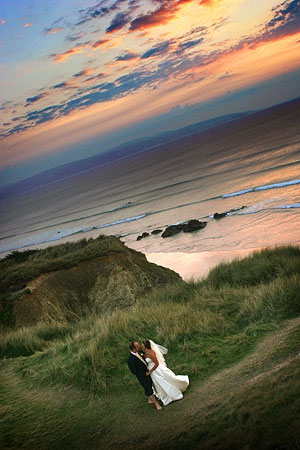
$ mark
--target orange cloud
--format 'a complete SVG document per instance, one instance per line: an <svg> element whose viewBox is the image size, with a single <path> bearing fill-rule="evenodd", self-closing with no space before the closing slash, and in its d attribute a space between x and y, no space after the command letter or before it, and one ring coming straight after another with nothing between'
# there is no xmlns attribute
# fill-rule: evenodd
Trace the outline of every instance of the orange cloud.
<svg viewBox="0 0 300 450"><path fill-rule="evenodd" d="M213 6L212 5L214 2L214 0L202 0L201 3L201 5L209 6Z"/></svg>
<svg viewBox="0 0 300 450"><path fill-rule="evenodd" d="M178 1L172 1L168 3L163 4L160 8L148 14L138 17L131 22L130 31L138 31L143 30L165 24L172 20L180 10L185 5L192 2L194 0L180 0Z"/></svg>
<svg viewBox="0 0 300 450"><path fill-rule="evenodd" d="M101 47L105 44L109 42L110 42L111 39L103 39L96 41L92 46L94 49L95 50Z"/></svg>
<svg viewBox="0 0 300 450"><path fill-rule="evenodd" d="M263 43L255 49L251 49L246 46L223 55L204 66L192 67L180 74L182 78L184 73L192 82L187 84L186 83L176 89L176 96L173 89L170 91L169 100L174 97L179 103L183 101L192 103L200 100L207 101L224 94L229 90L234 91L247 88L271 78L281 75L289 71L295 70L299 66L297 57L299 50L297 43L300 34L291 37L287 37L273 42ZM226 72L234 74L234 76L221 77L218 75Z"/></svg>
<svg viewBox="0 0 300 450"><path fill-rule="evenodd" d="M75 54L79 54L83 52L83 51L87 46L87 44L81 44L83 45L78 45L63 53L59 54L52 54L51 57L53 57L55 63L59 62L63 62L67 60L70 57Z"/></svg>
<svg viewBox="0 0 300 450"><path fill-rule="evenodd" d="M103 72L104 73L100 73L94 76L88 78L82 81L85 83L91 83L91 82L96 80L100 80L104 78L109 75L107 73Z"/></svg>
<svg viewBox="0 0 300 450"><path fill-rule="evenodd" d="M72 89L76 88L75 82L71 80L67 80L69 81L65 81L57 84L52 88L59 89L68 89L72 88Z"/></svg>
<svg viewBox="0 0 300 450"><path fill-rule="evenodd" d="M24 28L27 28L32 26L32 23L28 22L24 24Z"/></svg>
<svg viewBox="0 0 300 450"><path fill-rule="evenodd" d="M107 69L110 70L114 68L115 67L120 65L120 61L112 60L114 61L109 61L104 64Z"/></svg>
<svg viewBox="0 0 300 450"><path fill-rule="evenodd" d="M83 77L90 74L93 70L91 69L83 69L83 70L79 72L74 75L73 74L73 78L76 78Z"/></svg>
<svg viewBox="0 0 300 450"><path fill-rule="evenodd" d="M125 34L122 34L114 38L104 38L97 41L92 45L93 49L96 50L101 47L103 48L103 51L106 51L112 48L116 47L120 45Z"/></svg>
<svg viewBox="0 0 300 450"><path fill-rule="evenodd" d="M54 29L49 32L51 34L56 34L58 32L63 30L63 28L62 27L58 27Z"/></svg>
<svg viewBox="0 0 300 450"><path fill-rule="evenodd" d="M59 32L63 30L63 27L57 27L55 28L47 28L44 30L44 34L57 34L55 33Z"/></svg>
<svg viewBox="0 0 300 450"><path fill-rule="evenodd" d="M141 91L126 95L121 98L91 105L71 113L67 116L57 118L7 138L5 152L3 156L3 164L10 164L45 153L54 151L96 136L100 136L119 128L127 126L152 116L168 111L175 105L188 103L205 102L231 91L236 91L247 88L298 67L298 61L300 32L293 37L287 37L278 41L265 43L255 49L244 47L215 59L206 65L190 68L190 75L194 74L194 80L189 78L180 80L172 79L155 89L144 89L141 96Z"/></svg>

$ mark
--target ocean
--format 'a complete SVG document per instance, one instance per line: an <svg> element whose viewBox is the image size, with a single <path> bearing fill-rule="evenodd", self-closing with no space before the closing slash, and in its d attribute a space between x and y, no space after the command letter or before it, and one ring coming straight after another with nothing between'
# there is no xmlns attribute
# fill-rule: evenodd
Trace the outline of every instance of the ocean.
<svg viewBox="0 0 300 450"><path fill-rule="evenodd" d="M0 258L17 249L43 248L50 245L97 236L101 234L118 236L128 246L146 254L149 260L177 269L181 267L183 275L202 275L206 271L192 268L209 260L209 268L222 259L222 255L241 255L258 248L289 244L300 245L300 111L298 102L269 109L207 131L183 138L87 171L10 198L0 200L1 215L0 224ZM193 233L180 233L170 238L162 238L160 234L152 235L153 230L190 220L195 219L208 222L205 228ZM227 212L226 216L218 220L212 217L216 213ZM137 236L148 231L149 236L137 241ZM202 259L197 259L194 255L202 255ZM185 273L184 264L189 268Z"/></svg>

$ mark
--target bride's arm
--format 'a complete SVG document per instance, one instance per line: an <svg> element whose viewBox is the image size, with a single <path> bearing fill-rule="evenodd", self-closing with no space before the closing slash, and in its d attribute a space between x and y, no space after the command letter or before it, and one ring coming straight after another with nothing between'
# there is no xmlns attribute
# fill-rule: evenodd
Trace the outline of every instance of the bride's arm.
<svg viewBox="0 0 300 450"><path fill-rule="evenodd" d="M150 357L151 359L154 363L154 365L151 369L151 370L146 372L147 377L149 375L158 367L159 363L156 356L155 352L152 350L151 349L148 355L149 359Z"/></svg>

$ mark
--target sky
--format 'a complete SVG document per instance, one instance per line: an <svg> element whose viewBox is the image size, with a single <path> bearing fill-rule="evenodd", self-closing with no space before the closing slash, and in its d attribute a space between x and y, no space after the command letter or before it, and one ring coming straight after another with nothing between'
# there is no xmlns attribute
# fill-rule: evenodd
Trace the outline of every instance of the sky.
<svg viewBox="0 0 300 450"><path fill-rule="evenodd" d="M0 185L17 180L70 161L92 156L123 142L225 114L253 109L260 109L298 97L300 93L300 0L82 0L1 0L0 17L0 88L1 92L0 163Z"/></svg>

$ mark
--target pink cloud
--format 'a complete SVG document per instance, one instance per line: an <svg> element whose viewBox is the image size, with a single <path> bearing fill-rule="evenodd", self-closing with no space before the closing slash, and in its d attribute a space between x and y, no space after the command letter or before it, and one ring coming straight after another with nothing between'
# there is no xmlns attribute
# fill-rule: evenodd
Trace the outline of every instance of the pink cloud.
<svg viewBox="0 0 300 450"><path fill-rule="evenodd" d="M103 39L96 41L93 45L93 47L95 50L99 48L110 41L112 39Z"/></svg>
<svg viewBox="0 0 300 450"><path fill-rule="evenodd" d="M56 34L58 32L62 31L63 29L62 27L58 27L53 29L50 28L45 30L44 33L47 34Z"/></svg>
<svg viewBox="0 0 300 450"><path fill-rule="evenodd" d="M83 77L90 74L92 71L92 69L83 69L83 70L73 75L73 78L78 78Z"/></svg>
<svg viewBox="0 0 300 450"><path fill-rule="evenodd" d="M80 44L82 45L78 45L60 54L54 54L50 55L54 60L55 63L59 62L63 62L67 60L70 57L75 54L79 54L83 52L83 51L87 46L87 44Z"/></svg>
<svg viewBox="0 0 300 450"><path fill-rule="evenodd" d="M176 15L176 14L181 8L184 5L192 2L192 0L180 0L176 1L172 0L167 0L156 10L145 15L138 17L131 22L130 31L138 31L165 24L172 20Z"/></svg>

